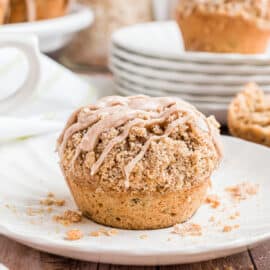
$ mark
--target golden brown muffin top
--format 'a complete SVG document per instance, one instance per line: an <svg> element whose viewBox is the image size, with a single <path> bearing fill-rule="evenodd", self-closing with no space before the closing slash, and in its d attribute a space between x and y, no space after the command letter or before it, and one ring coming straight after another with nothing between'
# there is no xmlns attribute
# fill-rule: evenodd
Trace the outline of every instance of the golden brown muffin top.
<svg viewBox="0 0 270 270"><path fill-rule="evenodd" d="M149 168L149 174L155 174L158 170L154 168L162 161L160 168L167 162L167 166L181 154L185 152L189 159L193 161L196 168L196 155L193 155L196 150L205 158L209 156L214 159L205 177L209 179L209 175L219 162L222 154L217 123L211 118L207 118L191 105L178 98L173 97L152 98L145 96L122 97L114 96L101 99L95 104L80 109L73 113L68 122L58 141L58 149L61 161L68 163L68 168L76 170L76 161L81 160L81 164L86 162L89 169L89 175L93 177L99 174L99 178L122 181L126 190L130 185L130 178L142 178L141 171L134 175L134 171L138 171L138 166L144 167L142 164L146 154L152 156L144 166ZM175 171L174 178L178 177ZM155 164L149 164L155 160ZM156 175L156 179L161 176ZM148 175L146 178L152 177Z"/></svg>

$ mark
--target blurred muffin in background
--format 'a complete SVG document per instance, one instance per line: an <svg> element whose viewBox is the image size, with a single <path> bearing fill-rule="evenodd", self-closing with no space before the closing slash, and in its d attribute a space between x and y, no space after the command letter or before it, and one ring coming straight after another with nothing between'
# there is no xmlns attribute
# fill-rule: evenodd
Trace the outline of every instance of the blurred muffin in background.
<svg viewBox="0 0 270 270"><path fill-rule="evenodd" d="M262 145L270 146L270 96L265 94L257 85L253 83L248 83L244 88L232 101L229 107L228 112L228 126L231 134L234 136L257 143L264 144Z"/></svg>
<svg viewBox="0 0 270 270"><path fill-rule="evenodd" d="M66 12L70 1L68 0L10 0L9 9L10 9L8 23L16 23L29 21L33 21L47 19L63 16Z"/></svg>
<svg viewBox="0 0 270 270"><path fill-rule="evenodd" d="M5 20L7 13L8 9L8 5L9 1L7 0L0 0L0 24L2 24L6 21Z"/></svg>
<svg viewBox="0 0 270 270"><path fill-rule="evenodd" d="M270 34L270 0L252 0L248 1L238 0L222 0L218 1L210 0L180 0L176 10L176 19L181 29L186 49L192 51L202 51L226 53L235 53L252 54L265 52Z"/></svg>

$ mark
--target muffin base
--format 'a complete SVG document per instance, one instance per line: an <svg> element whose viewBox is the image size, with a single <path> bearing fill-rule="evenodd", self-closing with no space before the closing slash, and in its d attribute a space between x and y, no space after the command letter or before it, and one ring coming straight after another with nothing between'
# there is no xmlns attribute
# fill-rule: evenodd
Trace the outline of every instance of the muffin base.
<svg viewBox="0 0 270 270"><path fill-rule="evenodd" d="M169 227L187 220L194 214L204 201L210 181L206 180L191 188L173 192L166 192L162 193L158 192L152 193L130 192L118 192L114 191L106 192L93 190L87 186L78 185L72 181L68 181L72 193L78 207L85 216L98 223L108 226L125 229L139 230L152 229L157 229Z"/></svg>
<svg viewBox="0 0 270 270"><path fill-rule="evenodd" d="M263 29L258 27L255 22L248 21L240 17L231 17L227 15L217 14L205 14L198 12L194 12L187 16L183 16L179 13L177 13L176 18L182 33L186 49L192 51L201 51L227 53L239 53L248 54L263 53L266 51L267 45L270 35L270 29Z"/></svg>

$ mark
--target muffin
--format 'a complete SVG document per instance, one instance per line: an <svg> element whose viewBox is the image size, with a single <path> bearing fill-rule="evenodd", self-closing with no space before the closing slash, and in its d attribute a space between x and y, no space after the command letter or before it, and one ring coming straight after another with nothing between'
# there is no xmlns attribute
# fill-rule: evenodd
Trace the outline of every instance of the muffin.
<svg viewBox="0 0 270 270"><path fill-rule="evenodd" d="M115 96L104 98L98 101L96 105L89 105L74 112L68 121L64 130L58 140L58 150L61 168L67 182L79 209L87 217L97 222L108 226L129 229L155 229L167 227L185 221L191 217L204 201L212 172L217 168L221 158L221 148L218 125L213 117L207 118L192 106L177 98L168 97L158 98L152 98L145 96L138 96L124 97Z"/></svg>
<svg viewBox="0 0 270 270"><path fill-rule="evenodd" d="M229 107L228 114L228 126L231 134L237 137L247 140L265 145L270 147L270 96L265 95L263 91L254 83L249 83L251 84L246 85L245 89L236 96L232 101Z"/></svg>
<svg viewBox="0 0 270 270"><path fill-rule="evenodd" d="M8 13L8 6L9 0L0 0L0 24L3 24L4 23Z"/></svg>
<svg viewBox="0 0 270 270"><path fill-rule="evenodd" d="M270 0L252 0L248 1L236 0L222 0L218 1L210 0L181 0L176 10L176 19L180 27L183 37L186 49L192 51L202 51L222 53L240 53L247 54L264 53L267 47L270 33Z"/></svg>
<svg viewBox="0 0 270 270"><path fill-rule="evenodd" d="M70 0L10 0L10 8L9 23L16 23L23 22L40 20L53 18L63 16L66 12Z"/></svg>

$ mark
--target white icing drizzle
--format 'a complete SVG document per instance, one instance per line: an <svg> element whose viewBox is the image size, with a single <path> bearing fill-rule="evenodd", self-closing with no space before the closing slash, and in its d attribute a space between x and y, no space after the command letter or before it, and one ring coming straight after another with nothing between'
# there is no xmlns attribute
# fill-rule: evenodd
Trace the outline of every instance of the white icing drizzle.
<svg viewBox="0 0 270 270"><path fill-rule="evenodd" d="M98 101L96 105L92 105L74 112L69 119L65 128L58 140L58 150L60 157L63 157L67 143L71 136L77 132L84 130L86 131L77 147L73 158L71 162L73 169L76 160L82 152L89 152L93 151L97 144L100 136L103 132L111 128L123 127L123 131L119 135L115 137L107 144L96 162L92 166L90 172L92 176L97 173L99 168L115 145L125 140L128 136L131 128L135 126L147 127L166 122L169 117L177 113L179 118L169 123L163 135L153 135L146 141L138 155L131 160L123 169L125 176L125 187L129 188L129 176L136 165L144 156L152 142L169 136L176 127L186 122L191 118L195 119L196 127L203 132L208 132L212 139L218 155L221 155L221 147L219 143L218 130L206 117L199 112L191 105L176 97L151 98L146 96L121 97L114 96L104 98Z"/></svg>
<svg viewBox="0 0 270 270"><path fill-rule="evenodd" d="M144 145L141 150L139 154L125 166L124 170L125 174L125 188L128 188L129 186L129 177L132 171L138 162L143 158L151 143L153 141L168 137L175 128L179 125L183 124L187 121L189 117L185 117L176 120L169 124L164 134L160 136L156 136L156 135L150 137Z"/></svg>

